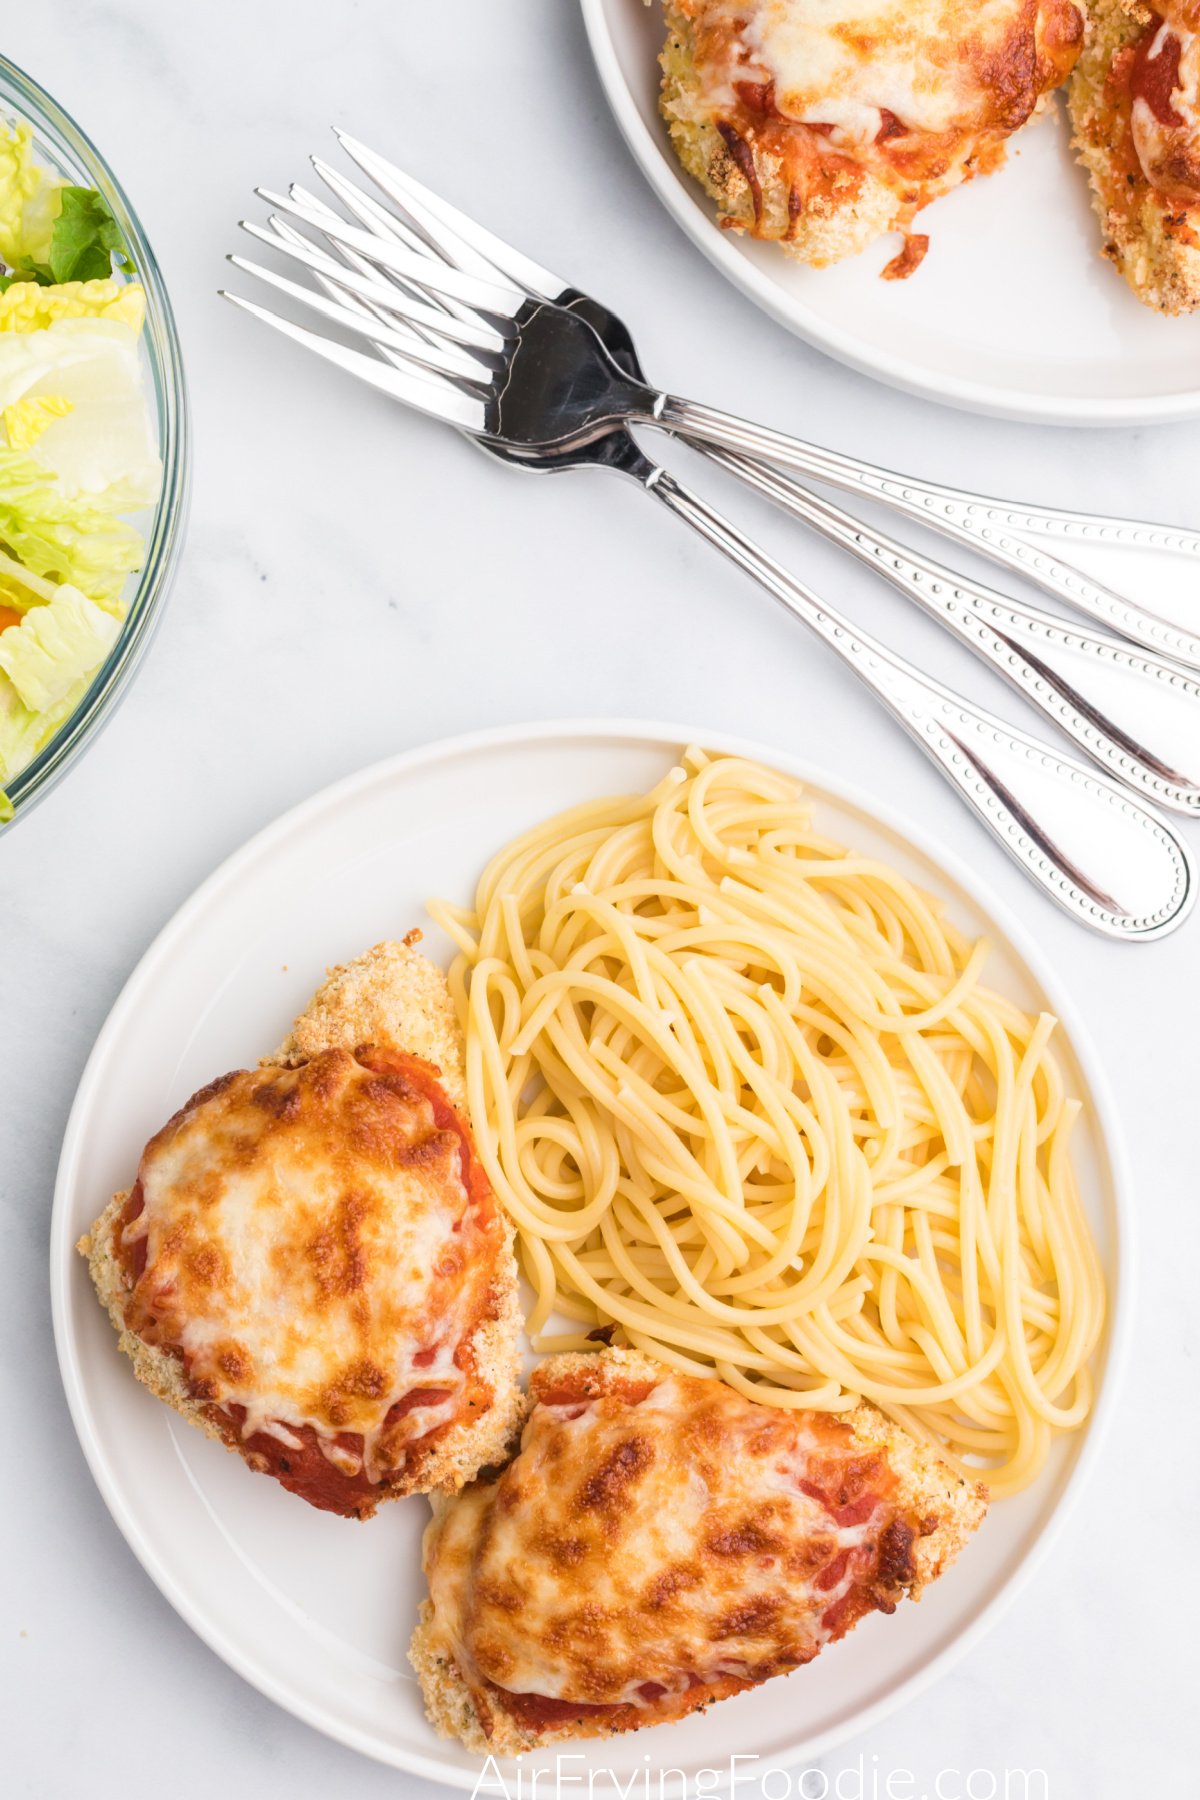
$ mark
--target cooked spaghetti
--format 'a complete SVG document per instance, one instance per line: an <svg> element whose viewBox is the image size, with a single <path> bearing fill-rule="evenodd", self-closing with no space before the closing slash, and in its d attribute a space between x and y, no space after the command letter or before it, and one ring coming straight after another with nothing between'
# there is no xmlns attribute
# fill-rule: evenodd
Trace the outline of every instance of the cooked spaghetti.
<svg viewBox="0 0 1200 1800"><path fill-rule="evenodd" d="M1088 1359L1101 1330L1105 1292L1066 1146L1077 1112L1049 1046L1055 1020L1031 1016L980 984L988 947L962 937L932 900L887 864L848 852L817 834L795 782L748 761L691 751L650 794L583 804L516 839L484 871L472 913L437 901L430 910L461 947L449 979L465 1030L469 1106L480 1157L518 1232L521 1257L537 1298L528 1327L537 1350L583 1348L597 1326L689 1373L714 1375L768 1405L837 1411L864 1397L1000 1494L1026 1486L1044 1462L1054 1433L1080 1427L1091 1405ZM580 1323L578 1336L545 1336L551 1312Z"/></svg>

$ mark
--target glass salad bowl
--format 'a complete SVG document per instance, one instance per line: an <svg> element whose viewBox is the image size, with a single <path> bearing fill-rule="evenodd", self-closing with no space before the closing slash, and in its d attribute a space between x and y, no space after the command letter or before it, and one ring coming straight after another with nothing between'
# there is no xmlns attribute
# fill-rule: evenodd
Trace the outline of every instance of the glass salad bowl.
<svg viewBox="0 0 1200 1800"><path fill-rule="evenodd" d="M128 609L113 644L75 707L27 766L2 784L12 811L0 831L9 829L35 805L91 743L124 694L157 626L177 563L186 520L189 479L187 402L181 354L174 318L162 277L140 222L120 184L88 137L47 93L19 68L0 56L0 119L29 125L36 161L78 187L97 190L106 202L146 295L146 318L140 340L143 371L163 474L157 500L134 520L145 539L144 562L136 575L130 577L121 598ZM0 806L0 822L8 815L8 806Z"/></svg>

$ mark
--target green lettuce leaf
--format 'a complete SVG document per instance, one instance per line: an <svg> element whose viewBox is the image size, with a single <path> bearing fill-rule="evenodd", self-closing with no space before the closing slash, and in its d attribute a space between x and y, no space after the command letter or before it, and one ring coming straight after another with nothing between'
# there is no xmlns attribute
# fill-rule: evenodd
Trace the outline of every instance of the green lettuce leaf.
<svg viewBox="0 0 1200 1800"><path fill-rule="evenodd" d="M121 231L104 199L97 190L64 185L57 194L57 216L53 223L48 252L44 261L27 254L17 257L9 280L25 278L49 286L75 281L104 280L112 274L114 255L132 272L132 264L124 247Z"/></svg>
<svg viewBox="0 0 1200 1800"><path fill-rule="evenodd" d="M106 279L112 275L114 257L128 273L134 268L108 203L98 190L75 185L35 162L30 127L20 122L11 128L0 122L0 258L9 272L0 274L0 292L16 281L30 281L43 285Z"/></svg>
<svg viewBox="0 0 1200 1800"><path fill-rule="evenodd" d="M69 583L108 610L120 614L120 596L127 576L141 567L144 547L140 533L104 505L104 496L63 495L46 469L28 454L0 446L0 547L37 575Z"/></svg>

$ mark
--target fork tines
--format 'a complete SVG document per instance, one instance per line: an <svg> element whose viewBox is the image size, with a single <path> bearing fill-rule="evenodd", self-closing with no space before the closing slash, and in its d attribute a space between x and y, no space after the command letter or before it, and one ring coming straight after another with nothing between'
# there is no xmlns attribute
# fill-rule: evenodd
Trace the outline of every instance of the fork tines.
<svg viewBox="0 0 1200 1800"><path fill-rule="evenodd" d="M387 205L314 155L314 171L344 211L295 183L283 194L263 187L256 190L272 209L266 226L242 220L246 233L305 269L316 285L308 286L247 258L230 255L231 264L316 313L331 326L372 344L370 356L229 292L224 296L298 343L391 396L477 435L487 435L487 399L523 311L542 282L548 299L555 280L348 134L337 132L340 143L388 201Z"/></svg>

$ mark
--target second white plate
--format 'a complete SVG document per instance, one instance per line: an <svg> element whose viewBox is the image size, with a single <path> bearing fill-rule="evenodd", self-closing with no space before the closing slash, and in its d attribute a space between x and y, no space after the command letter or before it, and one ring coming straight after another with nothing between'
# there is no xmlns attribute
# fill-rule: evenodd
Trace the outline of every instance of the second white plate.
<svg viewBox="0 0 1200 1800"><path fill-rule="evenodd" d="M1086 1104L1075 1143L1080 1180L1108 1278L1111 1309L1096 1410L1086 1432L1062 1443L1042 1478L1025 1494L997 1505L960 1563L916 1605L869 1619L810 1667L673 1726L577 1746L585 1768L614 1772L623 1789L652 1768L727 1769L731 1754L758 1753L762 1767L795 1763L877 1718L962 1653L995 1616L1048 1546L1095 1457L1129 1323L1130 1224L1107 1098L1079 1028L1024 929L996 913L973 876L914 827L786 755L682 727L605 724L513 728L428 747L384 763L319 794L268 828L215 872L164 929L126 985L94 1047L72 1111L60 1161L52 1237L52 1292L59 1359L75 1425L100 1491L133 1550L174 1608L245 1678L310 1724L389 1764L471 1791L483 1765L427 1725L406 1653L421 1595L420 1536L429 1512L423 1500L398 1501L361 1526L308 1508L200 1434L136 1384L73 1245L114 1191L129 1184L144 1142L186 1098L220 1072L253 1064L285 1031L329 966L424 921L430 894L469 900L484 862L510 838L557 810L606 793L643 791L659 779L688 740L759 757L806 782L824 832L885 858L946 899L959 926L995 945L988 978L1024 1006L1059 1013L1066 1080ZM427 951L447 961L451 946L430 930ZM544 1756L524 1759L527 1783Z"/></svg>
<svg viewBox="0 0 1200 1800"><path fill-rule="evenodd" d="M671 215L724 274L776 319L842 362L903 389L974 411L1031 421L1105 425L1154 422L1200 416L1200 315L1171 320L1142 307L1101 255L1099 228L1090 208L1085 174L1073 161L1064 106L1014 139L1007 167L938 201L921 217L932 243L925 263L907 283L879 279L898 242L888 238L847 262L819 272L792 262L780 249L719 228L712 203L678 165L658 110L659 54L665 35L660 7L637 0L582 0L584 18L602 85L634 156Z"/></svg>

